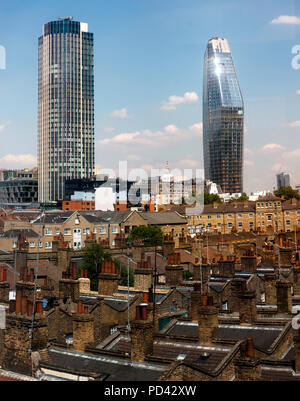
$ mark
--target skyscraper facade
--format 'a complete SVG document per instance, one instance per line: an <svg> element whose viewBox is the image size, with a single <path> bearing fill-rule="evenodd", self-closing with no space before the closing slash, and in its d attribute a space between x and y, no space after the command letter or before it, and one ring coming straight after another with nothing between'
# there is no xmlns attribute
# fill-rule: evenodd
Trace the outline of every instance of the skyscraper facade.
<svg viewBox="0 0 300 401"><path fill-rule="evenodd" d="M94 69L93 34L88 31L88 24L74 21L72 16L45 24L43 28L43 34L39 39L38 99L38 163L39 185L39 202L46 202L64 199L64 183L66 179L79 178L90 178L94 173Z"/></svg>
<svg viewBox="0 0 300 401"><path fill-rule="evenodd" d="M279 188L283 186L286 187L290 186L290 177L288 173L283 172L276 175L277 183L277 189L281 189Z"/></svg>
<svg viewBox="0 0 300 401"><path fill-rule="evenodd" d="M243 192L243 159L244 125L244 104L229 45L227 39L217 37L209 40L205 53L204 64L203 89L203 141L204 161L205 179L212 181L221 187L223 192L228 193L232 193Z"/></svg>

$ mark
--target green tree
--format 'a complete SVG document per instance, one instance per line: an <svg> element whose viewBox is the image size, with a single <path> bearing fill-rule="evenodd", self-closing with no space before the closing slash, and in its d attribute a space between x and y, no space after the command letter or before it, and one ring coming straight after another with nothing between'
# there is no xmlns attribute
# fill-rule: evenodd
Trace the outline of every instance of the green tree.
<svg viewBox="0 0 300 401"><path fill-rule="evenodd" d="M156 225L151 225L147 226L141 225L143 226L139 226L135 227L130 231L129 240L133 242L134 244L134 240L142 240L144 246L158 246L163 244L163 233L160 227Z"/></svg>
<svg viewBox="0 0 300 401"><path fill-rule="evenodd" d="M88 247L84 250L83 259L83 268L88 270L88 277L90 278L91 288L92 291L97 291L98 287L98 276L101 270L101 264L103 260L111 260L111 253L105 250L100 244L94 243Z"/></svg>
<svg viewBox="0 0 300 401"><path fill-rule="evenodd" d="M291 186L285 187L284 185L277 190L274 191L274 195L278 197L280 197L282 196L287 200L294 198L295 198L298 200L300 200L300 194L295 190L293 190Z"/></svg>
<svg viewBox="0 0 300 401"><path fill-rule="evenodd" d="M214 194L210 194L205 192L204 195L204 203L205 205L215 203L213 202L217 202L221 203L222 202L220 197L218 196L220 195Z"/></svg>

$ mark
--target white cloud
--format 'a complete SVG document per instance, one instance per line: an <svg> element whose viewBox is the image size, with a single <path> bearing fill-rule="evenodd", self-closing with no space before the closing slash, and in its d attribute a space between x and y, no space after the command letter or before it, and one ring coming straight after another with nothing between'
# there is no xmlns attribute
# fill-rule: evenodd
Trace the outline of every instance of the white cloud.
<svg viewBox="0 0 300 401"><path fill-rule="evenodd" d="M247 156L252 156L254 154L253 150L250 149L246 147L244 149L244 155Z"/></svg>
<svg viewBox="0 0 300 401"><path fill-rule="evenodd" d="M286 125L292 128L300 128L300 120L296 120L298 121L291 122Z"/></svg>
<svg viewBox="0 0 300 401"><path fill-rule="evenodd" d="M245 159L244 164L246 167L251 167L255 165L254 161L250 160L246 160Z"/></svg>
<svg viewBox="0 0 300 401"><path fill-rule="evenodd" d="M176 126L172 124L167 125L163 130L153 131L149 129L146 129L129 133L122 133L115 136L111 138L106 138L97 142L100 146L111 146L113 145L118 146L122 145L123 149L125 144L126 145L131 147L132 145L136 146L149 147L157 148L166 146L193 138L200 138L202 131L202 123L199 123L192 125L187 129L181 129Z"/></svg>
<svg viewBox="0 0 300 401"><path fill-rule="evenodd" d="M0 132L3 132L7 126L11 124L11 121L7 121L7 122L0 124Z"/></svg>
<svg viewBox="0 0 300 401"><path fill-rule="evenodd" d="M123 108L119 110L114 110L110 115L111 118L126 119L128 119L132 117L133 116L128 115L128 110L125 108Z"/></svg>
<svg viewBox="0 0 300 401"><path fill-rule="evenodd" d="M300 17L296 16L280 15L282 16L280 16L276 18L271 21L271 24L284 24L295 25L299 25L300 23Z"/></svg>
<svg viewBox="0 0 300 401"><path fill-rule="evenodd" d="M296 94L300 95L300 90L298 90L297 89Z"/></svg>
<svg viewBox="0 0 300 401"><path fill-rule="evenodd" d="M266 144L261 150L265 153L276 152L281 151L285 151L286 149L286 148L279 144L274 144L274 143L272 144Z"/></svg>
<svg viewBox="0 0 300 401"><path fill-rule="evenodd" d="M37 164L37 159L34 155L30 154L22 154L20 155L8 154L0 158L0 169L1 167L5 167L14 168L17 164L17 167L23 167L36 166Z"/></svg>
<svg viewBox="0 0 300 401"><path fill-rule="evenodd" d="M183 104L196 103L199 99L199 98L196 92L185 92L183 96L179 96L175 95L170 96L167 101L164 101L160 109L163 110L175 110L177 105Z"/></svg>

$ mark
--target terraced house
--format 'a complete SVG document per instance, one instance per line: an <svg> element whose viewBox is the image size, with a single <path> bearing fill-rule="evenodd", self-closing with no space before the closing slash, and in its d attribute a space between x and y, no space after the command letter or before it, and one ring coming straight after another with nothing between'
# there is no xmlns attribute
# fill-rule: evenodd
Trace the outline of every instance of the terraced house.
<svg viewBox="0 0 300 401"><path fill-rule="evenodd" d="M188 225L188 229L191 234L199 233L203 231L214 233L228 234L232 232L255 231L263 232L267 230L271 230L275 232L280 232L282 231L289 232L300 229L300 201L295 199L287 200L268 194L254 202L248 201L243 202L219 203L216 202L211 205L205 205L202 214L191 214L191 208L180 207L180 209L170 209L177 210L179 214L186 218Z"/></svg>
<svg viewBox="0 0 300 401"><path fill-rule="evenodd" d="M180 236L187 236L187 224L186 219L174 212L157 213L130 211L48 211L29 222L23 222L22 227L18 227L18 231L13 225L0 235L0 249L11 251L16 248L19 234L29 243L28 252L37 252L38 246L41 251L53 251L53 241L63 241L64 246L75 250L79 250L85 247L85 241L88 239L96 240L100 244L113 248L118 245L115 241L127 237L132 228L142 225L159 225L165 235L170 235L178 246Z"/></svg>

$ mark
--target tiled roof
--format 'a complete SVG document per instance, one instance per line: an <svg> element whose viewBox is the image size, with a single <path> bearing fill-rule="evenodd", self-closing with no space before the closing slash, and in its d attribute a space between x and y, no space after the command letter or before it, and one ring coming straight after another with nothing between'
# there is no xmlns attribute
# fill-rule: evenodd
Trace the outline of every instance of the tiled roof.
<svg viewBox="0 0 300 401"><path fill-rule="evenodd" d="M274 195L270 193L264 196L260 196L258 199L258 201L284 201L283 199Z"/></svg>
<svg viewBox="0 0 300 401"><path fill-rule="evenodd" d="M282 207L283 210L299 210L300 208L300 200L285 200L287 201L283 202Z"/></svg>

